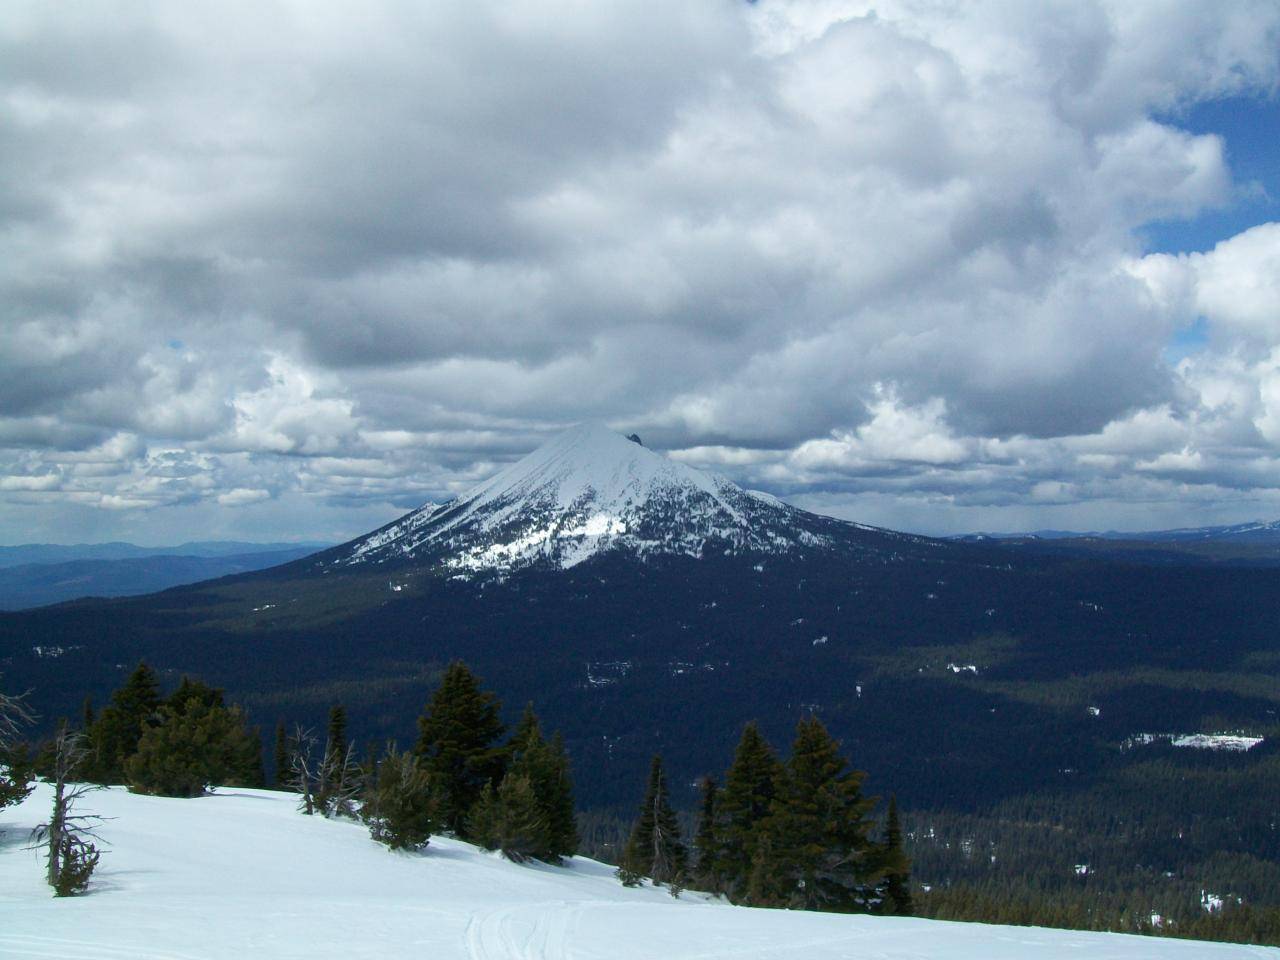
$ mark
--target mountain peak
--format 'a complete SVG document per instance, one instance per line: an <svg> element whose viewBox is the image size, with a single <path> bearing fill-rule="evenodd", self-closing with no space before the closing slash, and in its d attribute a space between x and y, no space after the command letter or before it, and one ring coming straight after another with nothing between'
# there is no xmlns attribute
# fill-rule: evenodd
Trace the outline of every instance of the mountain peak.
<svg viewBox="0 0 1280 960"><path fill-rule="evenodd" d="M774 553L822 542L800 518L809 516L774 499L746 492L724 477L715 476L659 454L595 421L572 427L448 503L423 508L332 553L330 562L340 565L412 561L465 571L502 570L539 563L568 568L606 550L626 550L641 557L657 554L702 555L708 548L721 553L757 552Z"/></svg>

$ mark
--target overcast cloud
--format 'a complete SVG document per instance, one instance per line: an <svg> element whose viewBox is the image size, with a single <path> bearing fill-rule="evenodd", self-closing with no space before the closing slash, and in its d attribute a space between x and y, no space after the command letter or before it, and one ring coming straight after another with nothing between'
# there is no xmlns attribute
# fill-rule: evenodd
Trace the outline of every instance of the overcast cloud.
<svg viewBox="0 0 1280 960"><path fill-rule="evenodd" d="M1267 220L1205 252L1148 251L1143 226L1266 199L1261 187L1232 178L1229 139L1183 130L1177 118L1203 100L1275 96L1280 80L1280 7L1273 3L913 2L369 3L339 11L308 3L57 5L6 1L0 14L0 541L340 538L356 534L426 500L449 497L569 423L600 418L682 458L822 511L911 530L1156 527L1280 516L1280 224Z"/></svg>

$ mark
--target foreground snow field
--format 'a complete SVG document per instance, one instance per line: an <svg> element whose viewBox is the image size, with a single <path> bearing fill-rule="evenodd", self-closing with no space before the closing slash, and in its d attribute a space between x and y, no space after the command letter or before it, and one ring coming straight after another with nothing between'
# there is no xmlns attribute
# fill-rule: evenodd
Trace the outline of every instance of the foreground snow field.
<svg viewBox="0 0 1280 960"><path fill-rule="evenodd" d="M99 960L334 958L426 958L430 960L520 958L739 958L1004 960L1010 958L1116 960L1235 960L1240 957L1280 960L1279 949L910 919L831 915L738 908L687 894L675 901L663 889L624 890L606 865L577 858L566 868L512 864L464 843L435 837L422 855L393 854L371 841L362 825L301 816L289 795L231 788L195 801L140 797L115 788L91 794L79 810L112 817L99 832L108 843L88 896L56 900L42 880L43 858L25 847L28 830L48 814L52 793L42 784L24 804L0 812L0 957Z"/></svg>

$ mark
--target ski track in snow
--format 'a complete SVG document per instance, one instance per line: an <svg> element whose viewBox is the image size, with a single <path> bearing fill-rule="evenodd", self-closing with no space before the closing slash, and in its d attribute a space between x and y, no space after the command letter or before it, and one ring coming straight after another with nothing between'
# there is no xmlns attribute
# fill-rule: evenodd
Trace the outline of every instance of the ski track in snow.
<svg viewBox="0 0 1280 960"><path fill-rule="evenodd" d="M526 906L509 908L473 914L466 925L466 942L470 960L547 960L568 956L568 946L572 929L578 916L589 904L570 905L567 901L560 900Z"/></svg>

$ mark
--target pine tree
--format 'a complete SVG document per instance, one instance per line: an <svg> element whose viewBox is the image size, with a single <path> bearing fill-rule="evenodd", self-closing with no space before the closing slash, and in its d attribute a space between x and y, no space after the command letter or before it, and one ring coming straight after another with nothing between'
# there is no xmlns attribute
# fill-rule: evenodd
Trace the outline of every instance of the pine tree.
<svg viewBox="0 0 1280 960"><path fill-rule="evenodd" d="M520 720L512 734L507 747L508 757L508 762L522 751L528 749L536 744L546 742L541 729L541 723L535 712L533 702L527 701Z"/></svg>
<svg viewBox="0 0 1280 960"><path fill-rule="evenodd" d="M683 879L687 864L687 854L681 839L678 822L670 806L667 785L660 755L654 755L645 796L639 816L624 851L623 863L629 872L652 878L655 883L665 883Z"/></svg>
<svg viewBox="0 0 1280 960"><path fill-rule="evenodd" d="M481 690L478 679L460 660L448 666L442 682L419 719L419 738L414 752L423 762L437 791L440 821L445 828L464 838L468 836L466 822L471 808L478 799L485 784L499 782L504 772L505 749L495 746L504 732L495 695Z"/></svg>
<svg viewBox="0 0 1280 960"><path fill-rule="evenodd" d="M891 795L887 815L885 837L880 849L883 878L879 892L880 912L902 915L912 915L914 910L909 878L910 862L903 848L902 834L896 798ZM1080 927L1080 918L1074 918L1068 922L1070 926Z"/></svg>
<svg viewBox="0 0 1280 960"><path fill-rule="evenodd" d="M839 747L816 716L800 721L784 778L763 828L770 841L769 856L754 891L768 902L802 909L847 911L868 909L875 902L877 885L881 879L880 862L868 836L872 822L867 818L876 801L862 797L862 771L846 771L847 761L839 753Z"/></svg>
<svg viewBox="0 0 1280 960"><path fill-rule="evenodd" d="M388 744L383 758L377 763L372 776L372 786L366 793L361 815L368 825L373 839L393 849L416 850L426 846L436 827L434 798L429 775L418 758L396 750L393 744Z"/></svg>
<svg viewBox="0 0 1280 960"><path fill-rule="evenodd" d="M519 863L531 858L545 859L550 843L548 818L539 801L533 784L528 775L513 767L496 791L487 782L472 809L468 824L469 834L486 849L499 850L509 859Z"/></svg>
<svg viewBox="0 0 1280 960"><path fill-rule="evenodd" d="M114 693L110 704L103 709L88 731L87 756L80 773L85 779L100 783L120 783L125 781L124 763L136 753L145 727L155 723L162 703L157 677L145 662L140 662L122 687Z"/></svg>
<svg viewBox="0 0 1280 960"><path fill-rule="evenodd" d="M208 787L215 785L256 786L261 780L261 744L257 734L249 729L239 708L221 706L221 692L213 699L201 691L184 700L176 700L160 709L158 723L146 729L135 752L124 764L130 790L134 792L175 797L192 797L202 795Z"/></svg>
<svg viewBox="0 0 1280 960"><path fill-rule="evenodd" d="M212 687L199 680L195 680L184 675L174 692L163 703L172 712L181 714L192 705L198 705L208 709L226 707L223 689Z"/></svg>
<svg viewBox="0 0 1280 960"><path fill-rule="evenodd" d="M475 843L488 850L498 849L499 841L501 812L498 807L496 792L492 782L484 784L479 797L468 812L467 823L468 833Z"/></svg>
<svg viewBox="0 0 1280 960"><path fill-rule="evenodd" d="M782 767L771 748L761 735L756 724L747 723L736 749L734 759L725 777L725 784L717 799L716 833L717 851L707 868L714 870L724 890L734 902L739 902L745 897L751 876L761 824L769 814L778 781L782 775Z"/></svg>
<svg viewBox="0 0 1280 960"><path fill-rule="evenodd" d="M700 781L701 797L700 815L693 845L697 857L694 881L699 889L714 893L720 893L720 881L717 869L718 843L716 822L719 787L714 777L706 776Z"/></svg>
<svg viewBox="0 0 1280 960"><path fill-rule="evenodd" d="M547 845L530 855L548 862L556 862L576 852L577 834L568 760L561 737L557 734L549 744L545 739L533 707L529 702L507 748L508 775L524 776L529 779L540 810L547 823Z"/></svg>
<svg viewBox="0 0 1280 960"><path fill-rule="evenodd" d="M326 754L336 757L343 757L347 753L346 722L346 712L344 706L340 704L336 704L331 707L329 714L326 747Z"/></svg>
<svg viewBox="0 0 1280 960"><path fill-rule="evenodd" d="M542 798L548 821L550 858L553 862L575 854L579 843L571 774L569 760L562 736L557 731L549 745L550 759L549 775L544 784Z"/></svg>
<svg viewBox="0 0 1280 960"><path fill-rule="evenodd" d="M283 721L278 721L275 734L273 753L273 763L274 767L273 786L277 789L284 789L289 778L289 752L288 739Z"/></svg>

